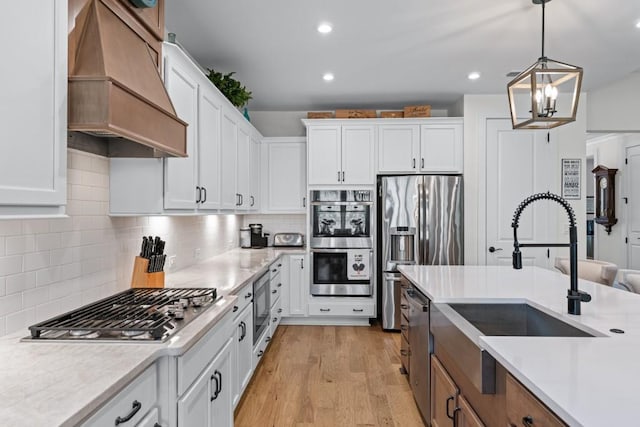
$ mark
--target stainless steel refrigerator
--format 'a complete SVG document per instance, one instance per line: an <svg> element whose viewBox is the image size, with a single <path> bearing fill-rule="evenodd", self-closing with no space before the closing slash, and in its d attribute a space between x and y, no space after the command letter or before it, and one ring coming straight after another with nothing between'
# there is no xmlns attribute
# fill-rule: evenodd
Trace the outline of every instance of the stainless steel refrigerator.
<svg viewBox="0 0 640 427"><path fill-rule="evenodd" d="M400 275L397 271L397 266L404 264L433 265L457 265L463 263L463 183L461 175L409 175L405 176L383 176L378 178L378 255L378 269L380 304L383 329L396 330L400 328Z"/></svg>

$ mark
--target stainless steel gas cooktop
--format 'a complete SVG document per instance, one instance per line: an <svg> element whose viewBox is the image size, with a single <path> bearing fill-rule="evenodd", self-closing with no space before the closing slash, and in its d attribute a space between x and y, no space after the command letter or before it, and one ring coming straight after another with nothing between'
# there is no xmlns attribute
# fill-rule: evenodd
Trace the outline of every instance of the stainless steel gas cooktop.
<svg viewBox="0 0 640 427"><path fill-rule="evenodd" d="M86 340L109 341L162 342L179 330L203 312L218 299L216 288L136 288L130 289L29 327L32 336L24 339L29 341L46 340L67 340L82 341Z"/></svg>

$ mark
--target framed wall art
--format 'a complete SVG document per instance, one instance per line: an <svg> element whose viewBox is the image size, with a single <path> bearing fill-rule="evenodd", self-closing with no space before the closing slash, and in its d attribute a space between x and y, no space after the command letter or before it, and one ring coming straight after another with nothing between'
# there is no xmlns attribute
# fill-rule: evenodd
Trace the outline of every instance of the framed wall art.
<svg viewBox="0 0 640 427"><path fill-rule="evenodd" d="M581 199L581 159L562 159L562 166L561 170L562 176L562 197L566 199Z"/></svg>

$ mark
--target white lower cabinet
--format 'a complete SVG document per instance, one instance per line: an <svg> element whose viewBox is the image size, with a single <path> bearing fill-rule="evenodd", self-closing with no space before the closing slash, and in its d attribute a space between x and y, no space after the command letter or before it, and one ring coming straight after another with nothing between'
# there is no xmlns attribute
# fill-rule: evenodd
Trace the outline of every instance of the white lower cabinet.
<svg viewBox="0 0 640 427"><path fill-rule="evenodd" d="M284 285L282 293L283 297L283 301L282 305L283 311L282 316L287 317L291 316L302 317L307 316L308 312L309 279L309 274L307 258L306 254L288 255L289 261L288 280L283 280Z"/></svg>
<svg viewBox="0 0 640 427"><path fill-rule="evenodd" d="M329 316L352 317L373 317L375 314L375 301L371 299L364 301L338 301L330 298L324 299L320 298L316 298L316 300L309 302L309 316Z"/></svg>
<svg viewBox="0 0 640 427"><path fill-rule="evenodd" d="M203 427L224 426L229 427L233 426L232 394L233 390L232 382L233 378L231 366L231 348L234 340L230 337L204 371L178 401L178 427L195 426Z"/></svg>
<svg viewBox="0 0 640 427"><path fill-rule="evenodd" d="M135 427L162 427L160 424L159 413L158 409L154 407Z"/></svg>
<svg viewBox="0 0 640 427"><path fill-rule="evenodd" d="M252 376L253 372L253 305L249 304L239 314L234 322L236 326L234 337L234 343L232 363L233 367L233 395L232 402L235 409L241 397Z"/></svg>
<svg viewBox="0 0 640 427"><path fill-rule="evenodd" d="M157 406L159 403L159 381L158 364L154 363L101 408L101 409L81 426L86 427L99 427L115 425L125 427L130 427L140 425L147 425L140 423L150 414L154 411L158 419L158 411Z"/></svg>
<svg viewBox="0 0 640 427"><path fill-rule="evenodd" d="M272 305L271 310L270 329L271 337L275 336L275 332L281 321L283 309L282 311L282 297L279 297Z"/></svg>

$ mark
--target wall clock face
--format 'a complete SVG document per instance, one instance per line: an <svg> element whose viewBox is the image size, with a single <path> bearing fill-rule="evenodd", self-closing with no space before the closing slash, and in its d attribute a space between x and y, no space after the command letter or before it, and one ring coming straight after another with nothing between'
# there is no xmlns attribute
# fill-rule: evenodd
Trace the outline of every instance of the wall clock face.
<svg viewBox="0 0 640 427"><path fill-rule="evenodd" d="M135 6L139 8L151 8L156 6L157 2L157 0L130 0L131 3Z"/></svg>
<svg viewBox="0 0 640 427"><path fill-rule="evenodd" d="M608 181L606 177L602 177L600 181L600 188L602 189L606 189L608 186Z"/></svg>

